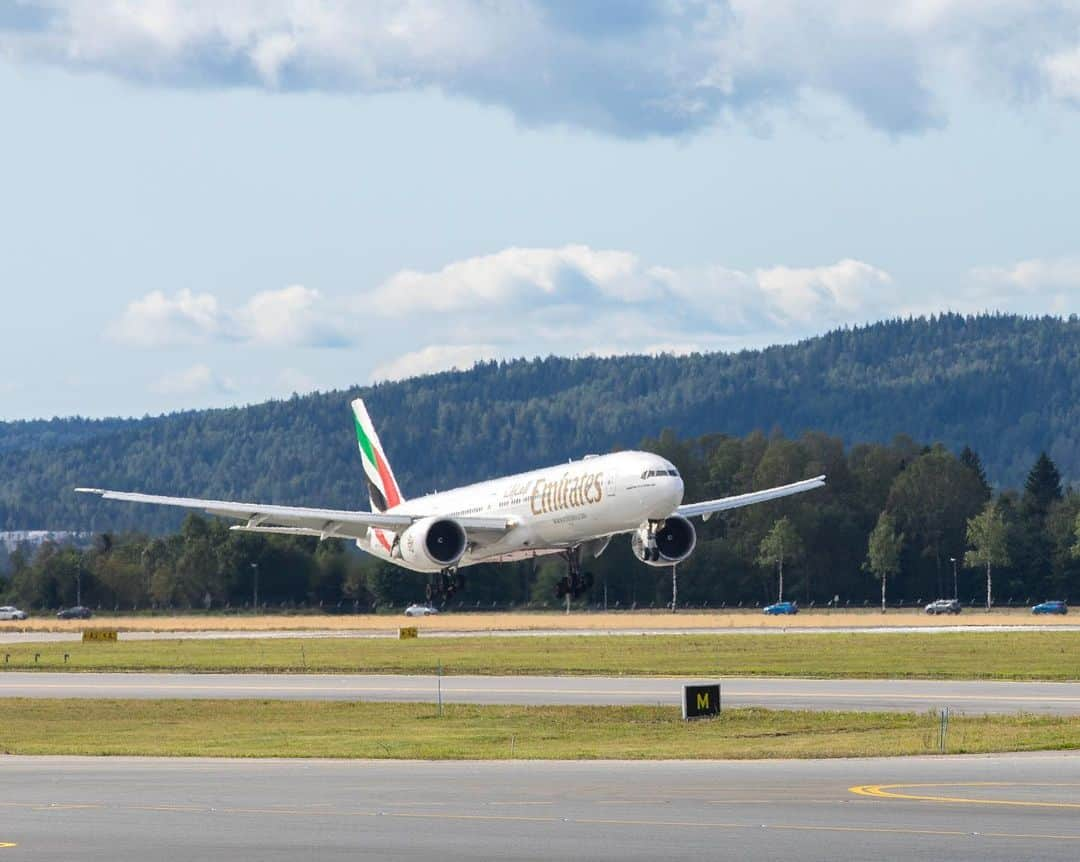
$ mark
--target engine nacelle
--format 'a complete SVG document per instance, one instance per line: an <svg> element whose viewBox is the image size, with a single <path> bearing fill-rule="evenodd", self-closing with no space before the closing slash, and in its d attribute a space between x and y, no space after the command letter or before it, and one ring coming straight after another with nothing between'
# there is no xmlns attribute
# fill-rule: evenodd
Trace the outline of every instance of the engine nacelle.
<svg viewBox="0 0 1080 862"><path fill-rule="evenodd" d="M398 540L398 547L402 560L412 566L435 571L454 566L460 561L467 548L467 537L464 529L456 520L432 516L416 521L401 533Z"/></svg>
<svg viewBox="0 0 1080 862"><path fill-rule="evenodd" d="M674 514L655 530L655 548L657 552L655 560L649 548L649 525L643 525L631 535L631 544L634 555L641 561L652 566L667 566L681 562L690 556L696 545L696 530L687 518Z"/></svg>

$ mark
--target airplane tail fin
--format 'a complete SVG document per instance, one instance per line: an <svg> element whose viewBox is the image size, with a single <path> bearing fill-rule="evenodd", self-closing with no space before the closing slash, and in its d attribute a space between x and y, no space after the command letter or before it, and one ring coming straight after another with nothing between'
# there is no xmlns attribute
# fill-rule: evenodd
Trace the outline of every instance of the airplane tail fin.
<svg viewBox="0 0 1080 862"><path fill-rule="evenodd" d="M372 512L382 513L393 508L404 501L397 482L362 399L356 399L351 403L359 448L368 486Z"/></svg>

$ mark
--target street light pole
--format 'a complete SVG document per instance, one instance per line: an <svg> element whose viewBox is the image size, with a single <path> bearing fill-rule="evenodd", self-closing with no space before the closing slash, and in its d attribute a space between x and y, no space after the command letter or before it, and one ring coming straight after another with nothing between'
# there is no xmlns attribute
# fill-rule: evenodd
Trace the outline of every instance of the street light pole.
<svg viewBox="0 0 1080 862"><path fill-rule="evenodd" d="M958 600L957 577L957 562L958 562L956 557L950 557L953 566L954 582L954 600Z"/></svg>
<svg viewBox="0 0 1080 862"><path fill-rule="evenodd" d="M257 614L258 610L258 584L259 568L258 563L253 562L250 565L253 571L253 609Z"/></svg>

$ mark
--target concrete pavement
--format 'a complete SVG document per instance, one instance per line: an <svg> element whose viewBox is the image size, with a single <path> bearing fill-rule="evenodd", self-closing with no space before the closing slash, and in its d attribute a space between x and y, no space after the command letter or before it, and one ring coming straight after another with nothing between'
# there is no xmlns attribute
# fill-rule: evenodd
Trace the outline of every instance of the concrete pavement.
<svg viewBox="0 0 1080 862"><path fill-rule="evenodd" d="M440 680L428 675L224 674L160 673L64 673L11 671L0 673L0 697L205 698L261 698L319 700L434 701ZM945 706L968 713L1014 713L1022 711L1049 714L1080 715L1080 683L972 681L873 680L836 680L738 678L722 680L722 700L728 706L760 706L779 709L924 711ZM464 676L443 676L441 682L443 701L450 703L504 704L657 704L678 705L683 683L702 680L642 677Z"/></svg>

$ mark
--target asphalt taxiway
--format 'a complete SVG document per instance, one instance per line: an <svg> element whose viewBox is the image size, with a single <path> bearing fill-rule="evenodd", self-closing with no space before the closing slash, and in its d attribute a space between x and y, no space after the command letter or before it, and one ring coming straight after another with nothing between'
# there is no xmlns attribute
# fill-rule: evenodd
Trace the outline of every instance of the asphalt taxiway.
<svg viewBox="0 0 1080 862"><path fill-rule="evenodd" d="M652 860L742 859L1074 860L1080 856L1080 757L1074 753L973 757L743 762L460 762L197 760L0 757L0 859L87 860L94 862L217 860L493 859Z"/></svg>
<svg viewBox="0 0 1080 862"><path fill-rule="evenodd" d="M251 698L305 700L354 700L416 702L435 701L440 686L444 703L515 704L679 705L683 682L699 683L704 680L654 677L470 676L392 675L124 673L64 673L11 671L0 673L0 703L3 697L84 697L145 699L180 698ZM1031 712L1045 714L1080 715L1080 683L992 681L841 680L765 678L721 679L723 704L730 706L758 706L779 709L792 709L918 712L945 707L971 714Z"/></svg>

